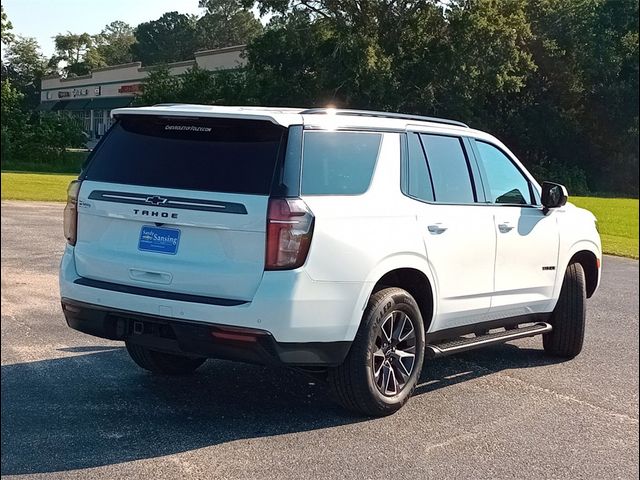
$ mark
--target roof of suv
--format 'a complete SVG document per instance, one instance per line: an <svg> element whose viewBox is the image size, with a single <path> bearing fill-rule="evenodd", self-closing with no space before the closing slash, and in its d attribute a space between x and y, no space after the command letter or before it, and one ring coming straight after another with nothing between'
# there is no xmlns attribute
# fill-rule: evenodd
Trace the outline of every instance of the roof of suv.
<svg viewBox="0 0 640 480"><path fill-rule="evenodd" d="M326 108L307 109L303 108L269 107L239 106L219 106L184 104L160 104L148 107L133 107L116 109L112 111L112 116L123 115L153 115L186 116L229 118L240 118L269 121L282 126L301 125L322 128L350 127L355 128L395 129L404 130L410 125L426 125L469 132L469 128L466 124L457 121L432 117L362 110L353 110Z"/></svg>

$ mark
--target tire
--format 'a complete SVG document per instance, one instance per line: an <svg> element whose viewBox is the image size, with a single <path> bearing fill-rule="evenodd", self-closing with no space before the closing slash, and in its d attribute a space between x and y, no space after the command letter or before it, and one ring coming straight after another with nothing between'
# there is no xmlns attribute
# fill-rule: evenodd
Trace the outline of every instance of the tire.
<svg viewBox="0 0 640 480"><path fill-rule="evenodd" d="M206 358L190 357L151 350L146 347L135 344L127 341L125 342L127 351L134 362L139 366L151 372L169 375L184 375L192 373L206 361Z"/></svg>
<svg viewBox="0 0 640 480"><path fill-rule="evenodd" d="M412 394L419 378L424 358L425 336L423 320L417 304L409 293L399 288L385 288L372 295L365 310L361 324L347 356L342 365L329 371L328 381L339 403L351 411L370 416L385 416L394 413L406 403Z"/></svg>
<svg viewBox="0 0 640 480"><path fill-rule="evenodd" d="M584 272L582 266L578 263L571 263L566 270L559 298L550 320L553 330L543 336L543 343L545 352L550 355L567 358L573 358L581 352L583 346L586 318L586 293Z"/></svg>

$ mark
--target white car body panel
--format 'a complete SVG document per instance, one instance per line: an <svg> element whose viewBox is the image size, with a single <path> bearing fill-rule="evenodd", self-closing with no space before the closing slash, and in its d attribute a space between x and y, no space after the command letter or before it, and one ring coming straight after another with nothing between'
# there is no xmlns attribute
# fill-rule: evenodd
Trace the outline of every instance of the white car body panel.
<svg viewBox="0 0 640 480"><path fill-rule="evenodd" d="M232 299L251 300L262 278L264 263L265 224L268 196L203 192L86 181L81 186L78 204L79 219L78 237L75 249L75 262L80 276L96 280L143 287L162 286L166 291ZM134 206L129 204L89 199L89 194L94 191L108 191L125 197L127 193L147 194L151 191L156 195L242 204L248 212L244 215L180 209L164 208L164 212L178 217L167 219L136 214L144 211L157 212L159 208ZM180 244L176 255L166 255L138 250L136 241L143 225L154 225L154 222L167 222L166 226L180 230Z"/></svg>
<svg viewBox="0 0 640 480"><path fill-rule="evenodd" d="M400 189L401 174L400 145L402 131L409 130L478 138L499 146L520 167L539 194L541 187L503 144L486 133L460 126L373 117L302 114L301 109L280 109L167 105L113 110L115 115L182 115L260 119L284 126L299 125L315 129L356 129L385 132L370 187L363 195L301 195L315 217L314 233L306 263L298 269L287 271L264 271L265 222L268 196L227 194L85 182L80 191L78 241L75 247L67 245L60 269L60 289L62 297L80 302L158 316L266 330L279 342L324 342L353 341L369 296L380 277L393 270L407 267L423 273L429 281L434 301L428 332L512 316L552 311L559 296L564 272L572 256L581 251L591 251L599 261L602 257L600 241L592 214L568 204L545 215L540 208L487 205L442 205L416 201L403 195ZM94 190L134 192L242 203L248 210L247 216L179 211L180 217L171 224L184 230L188 242L176 257L138 252L129 240L145 222L131 216L131 205L111 203L107 205L87 197ZM74 283L79 277L149 288L160 288L173 292L241 300L247 303L235 306L211 305L103 290ZM508 222L516 228L503 234L498 225ZM440 233L429 232L429 226L438 224L447 229ZM131 275L132 270L142 272L142 276Z"/></svg>
<svg viewBox="0 0 640 480"><path fill-rule="evenodd" d="M438 289L438 309L431 326L432 330L455 327L479 321L490 311L493 291L496 239L493 226L493 217L490 210L481 206L424 204L420 202L413 202L418 212L418 229L423 241L432 275ZM468 241L474 239L472 244ZM473 265L472 269L467 267Z"/></svg>
<svg viewBox="0 0 640 480"><path fill-rule="evenodd" d="M252 301L239 306L223 306L156 298L89 287L73 283L80 277L77 273L72 247L68 245L62 259L60 275L60 293L62 297L93 305L135 312L152 316L169 317L179 320L190 320L198 322L266 330L279 342L335 342L354 337L357 326L350 325L355 311L362 306L354 306L354 301L364 289L364 282L324 282L312 280L304 270L265 272Z"/></svg>
<svg viewBox="0 0 640 480"><path fill-rule="evenodd" d="M294 124L303 124L302 117L299 113L301 109L288 108L233 107L219 106L195 105L166 104L149 107L132 107L115 109L111 111L111 116L124 115L128 114L137 115L151 115L190 116L221 118L231 118L257 120L265 120L281 126L287 127Z"/></svg>
<svg viewBox="0 0 640 480"><path fill-rule="evenodd" d="M602 249L601 240L596 227L596 218L591 212L577 207L570 202L563 207L554 211L557 216L560 233L559 259L551 308L555 307L562 285L562 279L571 259L578 253L586 251L593 253L600 263L596 285L596 291L599 285L602 269Z"/></svg>
<svg viewBox="0 0 640 480"><path fill-rule="evenodd" d="M505 206L488 207L494 214L497 239L495 274L495 291L492 302L492 312L508 311L511 316L547 311L554 291L559 245L559 232L555 212L545 216L540 208Z"/></svg>

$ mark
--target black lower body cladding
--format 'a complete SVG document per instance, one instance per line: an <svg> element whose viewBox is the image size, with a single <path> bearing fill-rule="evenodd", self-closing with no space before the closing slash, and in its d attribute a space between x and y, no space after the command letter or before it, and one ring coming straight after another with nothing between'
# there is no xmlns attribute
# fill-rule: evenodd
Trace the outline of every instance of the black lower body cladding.
<svg viewBox="0 0 640 480"><path fill-rule="evenodd" d="M83 303L63 298L62 307L68 326L83 333L106 339L131 342L162 352L222 359L269 365L281 365L301 367L327 367L341 364L349 351L351 342L307 342L303 343L277 342L269 332L257 329L235 327L146 315L102 306Z"/></svg>

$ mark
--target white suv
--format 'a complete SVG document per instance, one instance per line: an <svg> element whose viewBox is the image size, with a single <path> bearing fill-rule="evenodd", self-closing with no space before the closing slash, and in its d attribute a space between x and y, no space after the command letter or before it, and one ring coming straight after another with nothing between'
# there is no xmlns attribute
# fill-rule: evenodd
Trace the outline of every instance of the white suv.
<svg viewBox="0 0 640 480"><path fill-rule="evenodd" d="M425 359L542 333L546 352L565 357L577 356L582 347L585 323L585 299L595 293L600 280L601 246L593 214L570 205L563 186L545 182L541 187L500 140L460 122L433 118L355 110L222 107L171 104L114 110L115 124L89 157L78 180L71 183L65 215L66 248L59 271L62 305L68 326L85 333L124 342L133 360L144 369L167 374L191 373L210 357L295 367L325 377L344 406L367 415L387 415L407 402L417 382Z"/></svg>

